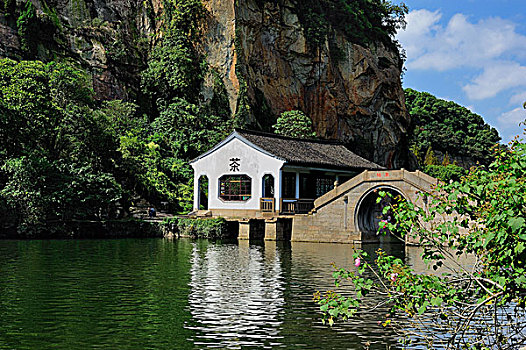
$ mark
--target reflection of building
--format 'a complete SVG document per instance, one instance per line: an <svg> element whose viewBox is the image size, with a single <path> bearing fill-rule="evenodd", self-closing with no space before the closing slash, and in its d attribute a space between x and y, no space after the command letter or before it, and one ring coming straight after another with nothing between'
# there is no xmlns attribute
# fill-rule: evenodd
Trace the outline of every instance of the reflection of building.
<svg viewBox="0 0 526 350"><path fill-rule="evenodd" d="M279 344L281 324L282 326L285 302L283 293L286 281L282 275L280 255L276 249L265 249L261 246L248 245L248 241L246 245L211 245L202 250L195 243L191 261L191 291L188 298L193 321L185 326L195 331L194 344L199 345L213 342L215 348L239 348L241 343L244 347L259 348L268 347L272 344Z"/></svg>
<svg viewBox="0 0 526 350"><path fill-rule="evenodd" d="M237 130L212 149L191 162L195 172L194 183L194 210L206 209L214 216L241 217L258 217L265 213L279 213L286 214L307 213L312 209L314 200L334 188L335 181L342 183L366 169L382 169L382 167L359 156L350 151L341 143L329 141L298 139L251 131ZM203 204L203 193L207 193L207 208ZM207 180L209 186L203 186Z"/></svg>
<svg viewBox="0 0 526 350"><path fill-rule="evenodd" d="M411 172L404 170L388 170L353 153L340 143L330 141L298 139L251 131L237 130L219 144L191 162L194 172L194 216L220 216L239 222L239 239L264 238L268 240L287 240L325 242L337 242L378 241L376 233L379 220L389 220L390 215L381 216L385 202L377 203L378 191L384 191L420 206L426 206L417 193L431 191L437 180L421 172Z"/></svg>
<svg viewBox="0 0 526 350"><path fill-rule="evenodd" d="M388 348L396 343L396 334L376 322L388 312L388 306L381 307L361 317L359 322L343 322L332 328L322 324L318 305L312 299L313 293L317 291L335 290L332 263L339 267L356 270L353 257L353 246L340 244L322 244L298 242L290 243L263 242L256 244L243 240L236 244L206 244L201 241L195 244L191 259L189 304L188 309L193 317L184 326L193 333L189 339L197 349L361 349L366 341L374 340L377 348ZM367 306L381 302L383 295L370 294L365 302ZM354 290L349 283L342 283L336 290L345 294L352 294ZM377 246L371 245L363 248L373 257ZM373 277L366 271L364 276Z"/></svg>

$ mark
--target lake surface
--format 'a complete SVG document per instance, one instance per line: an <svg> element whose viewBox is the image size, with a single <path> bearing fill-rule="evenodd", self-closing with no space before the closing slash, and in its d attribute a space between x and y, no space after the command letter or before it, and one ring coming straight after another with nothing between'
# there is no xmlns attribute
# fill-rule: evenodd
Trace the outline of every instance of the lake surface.
<svg viewBox="0 0 526 350"><path fill-rule="evenodd" d="M205 349L209 348L232 349L362 349L365 342L371 342L371 349L397 348L396 335L377 324L386 310L330 328L321 324L317 305L312 300L313 293L333 288L332 262L341 267L352 267L353 245L304 243L249 242L215 243L204 240L134 239L107 240L0 241L0 349ZM399 245L385 245L383 249L410 260L419 252ZM372 253L381 245L368 245L363 248Z"/></svg>

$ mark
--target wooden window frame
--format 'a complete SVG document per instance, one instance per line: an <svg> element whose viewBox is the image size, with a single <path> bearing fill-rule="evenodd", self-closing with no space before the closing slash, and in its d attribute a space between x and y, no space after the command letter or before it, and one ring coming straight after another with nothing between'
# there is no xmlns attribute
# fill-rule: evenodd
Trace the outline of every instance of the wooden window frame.
<svg viewBox="0 0 526 350"><path fill-rule="evenodd" d="M245 174L237 174L235 175L224 175L219 178L219 199L226 202L246 202L252 198L252 178Z"/></svg>

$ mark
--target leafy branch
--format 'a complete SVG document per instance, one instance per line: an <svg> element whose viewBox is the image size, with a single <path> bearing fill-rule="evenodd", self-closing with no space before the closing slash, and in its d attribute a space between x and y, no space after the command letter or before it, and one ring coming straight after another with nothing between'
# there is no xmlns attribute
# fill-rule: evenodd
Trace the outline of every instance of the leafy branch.
<svg viewBox="0 0 526 350"><path fill-rule="evenodd" d="M345 320L363 313L369 313L381 306L388 305L391 310L381 324L395 330L406 346L416 342L429 348L516 349L526 343L526 325L523 321L526 315L526 143L515 140L509 149L497 150L494 162L486 169L482 167L472 168L468 175L459 181L440 185L430 194L423 194L419 205L400 200L384 208L384 214L389 212L393 219L379 222L379 231L391 232L419 243L422 248L422 259L434 272L425 274L417 272L403 261L379 250L374 261L360 249L354 253L356 271L340 269L333 274L337 286L347 282L353 290L352 296L344 296L334 292L314 295L319 304L323 320L331 324L339 319ZM369 293L378 293L384 296L381 302L365 307L363 301ZM459 256L474 261L472 265L459 263ZM381 193L378 201L391 194ZM373 273L367 276L363 273L366 269Z"/></svg>

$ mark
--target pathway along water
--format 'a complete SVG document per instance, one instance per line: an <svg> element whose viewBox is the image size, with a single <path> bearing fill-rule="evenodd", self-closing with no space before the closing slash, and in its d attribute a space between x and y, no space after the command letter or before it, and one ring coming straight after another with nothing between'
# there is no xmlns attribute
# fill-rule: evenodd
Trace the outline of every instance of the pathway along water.
<svg viewBox="0 0 526 350"><path fill-rule="evenodd" d="M206 348L251 349L362 349L364 343L370 342L373 349L397 348L396 336L377 323L386 310L330 328L321 324L317 306L312 300L313 292L333 288L331 261L342 267L352 267L352 245L303 243L249 242L215 243L203 240L123 239L108 240L0 241L0 349L202 349ZM390 245L383 248L399 256L406 255L403 245ZM370 245L364 248L373 253L379 245Z"/></svg>

